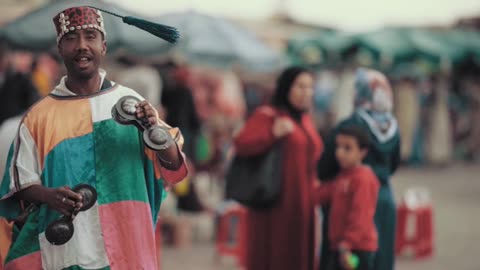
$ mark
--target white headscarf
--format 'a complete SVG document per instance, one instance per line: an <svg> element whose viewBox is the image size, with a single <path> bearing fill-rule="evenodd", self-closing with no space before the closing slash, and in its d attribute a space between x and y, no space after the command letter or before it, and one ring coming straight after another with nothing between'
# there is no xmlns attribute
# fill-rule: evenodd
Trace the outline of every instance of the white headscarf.
<svg viewBox="0 0 480 270"><path fill-rule="evenodd" d="M355 107L357 112L368 124L370 128L380 142L385 142L392 138L396 133L398 126L396 120L392 114L393 106L393 95L392 90L387 78L381 73L377 71L368 69L361 68L357 70L355 84L355 89L356 93L355 98Z"/></svg>

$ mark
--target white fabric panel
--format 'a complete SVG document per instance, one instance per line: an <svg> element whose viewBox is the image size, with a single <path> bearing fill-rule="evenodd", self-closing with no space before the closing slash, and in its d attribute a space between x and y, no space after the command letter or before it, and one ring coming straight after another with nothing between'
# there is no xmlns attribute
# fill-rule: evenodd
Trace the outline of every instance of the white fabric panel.
<svg viewBox="0 0 480 270"><path fill-rule="evenodd" d="M17 158L13 160L9 169L11 177L10 180L10 189L12 192L16 191L15 187L14 176L14 165L16 165L18 171L18 175L21 188L25 188L34 184L40 184L40 177L41 173L39 156L37 147L30 132L23 122L20 127L19 135L20 144L18 150ZM15 147L17 147L17 141L15 141ZM13 193L8 193L7 197L12 194Z"/></svg>
<svg viewBox="0 0 480 270"><path fill-rule="evenodd" d="M65 244L60 246L56 246L49 243L46 238L44 232L39 235L39 238L43 268L52 270L61 269L76 265L86 269L97 269L105 267L109 265L108 258L106 254L102 233L98 208L99 208L97 203L87 211L79 213L73 222L75 231L72 239Z"/></svg>
<svg viewBox="0 0 480 270"><path fill-rule="evenodd" d="M120 98L127 95L131 95L137 97L142 100L144 99L137 93L133 90L120 85L117 85L118 88L110 92L98 95L90 98L91 109L92 113L92 119L93 123L98 122L112 118L111 113L112 108Z"/></svg>

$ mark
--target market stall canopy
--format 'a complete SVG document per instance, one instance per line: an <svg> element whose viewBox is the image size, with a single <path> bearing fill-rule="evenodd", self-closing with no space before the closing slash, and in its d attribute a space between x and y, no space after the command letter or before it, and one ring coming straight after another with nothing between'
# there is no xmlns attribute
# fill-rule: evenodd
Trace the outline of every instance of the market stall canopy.
<svg viewBox="0 0 480 270"><path fill-rule="evenodd" d="M414 57L416 52L408 36L408 30L404 29L396 29L388 28L381 30L354 35L354 43L357 48L357 52L355 56L358 63L362 65L378 67L379 68L387 68L397 63L410 60Z"/></svg>
<svg viewBox="0 0 480 270"><path fill-rule="evenodd" d="M293 64L315 67L326 66L337 63L343 60L345 53L353 47L353 38L350 36L344 33L333 31L323 31L314 35L310 34L305 34L297 36L288 41L287 50L287 54Z"/></svg>
<svg viewBox="0 0 480 270"><path fill-rule="evenodd" d="M56 46L56 35L55 28L52 22L52 18L61 11L69 7L74 6L88 5L103 9L125 16L133 16L143 18L146 16L139 15L115 5L99 0L79 0L74 2L65 0L51 2L16 19L6 24L0 32L0 36L12 47L18 49L23 49L35 51L46 51ZM109 51L112 52L117 49L122 48L129 52L137 54L149 54L156 51L156 49L167 43L167 42L155 36L126 24L116 17L104 14L104 21L107 34L106 38ZM145 19L159 23L163 23L150 18Z"/></svg>
<svg viewBox="0 0 480 270"><path fill-rule="evenodd" d="M457 65L473 57L480 63L480 37L480 33L472 31L454 30L438 30L438 31L419 29L413 29L409 31L410 39L417 52L417 57L437 68L444 69L449 69L453 66Z"/></svg>
<svg viewBox="0 0 480 270"><path fill-rule="evenodd" d="M178 28L181 34L181 38L176 45L164 43L157 50L168 57L175 59L179 58L188 63L225 68L236 66L250 70L269 71L280 68L284 63L283 55L268 46L255 36L255 34L233 23L228 20L191 11L187 11L162 15L156 19L164 23Z"/></svg>

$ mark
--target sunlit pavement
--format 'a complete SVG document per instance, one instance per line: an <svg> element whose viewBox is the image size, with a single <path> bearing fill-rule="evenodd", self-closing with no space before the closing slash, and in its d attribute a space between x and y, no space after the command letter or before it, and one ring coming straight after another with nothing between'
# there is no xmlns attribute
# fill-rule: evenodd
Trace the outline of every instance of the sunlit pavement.
<svg viewBox="0 0 480 270"><path fill-rule="evenodd" d="M426 187L431 193L434 208L435 224L435 252L432 258L417 261L405 256L398 258L396 270L480 270L480 232L479 228L480 220L480 165L452 165L446 168L433 167L418 169L406 168L402 169L394 176L393 181L397 202L406 189L413 187ZM162 252L162 270L190 270L232 270L239 269L232 258L218 258L214 251L214 245L206 241L196 243L191 247L182 249L164 248Z"/></svg>

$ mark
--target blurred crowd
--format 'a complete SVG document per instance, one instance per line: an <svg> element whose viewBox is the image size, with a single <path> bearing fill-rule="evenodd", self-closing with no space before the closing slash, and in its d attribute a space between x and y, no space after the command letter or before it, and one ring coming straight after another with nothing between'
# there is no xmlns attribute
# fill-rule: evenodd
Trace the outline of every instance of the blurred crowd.
<svg viewBox="0 0 480 270"><path fill-rule="evenodd" d="M139 91L146 99L157 105L168 122L180 127L184 133L187 142L186 151L199 170L223 167L234 130L260 105L268 103L273 92L275 74L265 74L261 79L245 77L230 71L184 65L171 62L160 64L152 64L131 57L121 56L107 58L106 66L112 79ZM456 74L438 74L421 77L410 75L390 77L395 97L395 115L397 116L402 134L402 161L408 164L419 165L434 163L447 163L454 160L477 160L480 149L480 127L478 123L480 111L480 80L472 70L460 71ZM3 45L0 50L1 98L0 124L7 125L23 113L37 100L50 92L56 84L64 71L59 59L55 54L45 53L35 54L19 51L10 51ZM321 135L325 136L334 125L350 114L353 108L353 82L355 65L345 65L341 67L323 68L316 71L312 110L316 127ZM5 141L10 139L2 136Z"/></svg>
<svg viewBox="0 0 480 270"><path fill-rule="evenodd" d="M194 241L217 245L217 252L222 241L242 243L238 263L250 270L309 270L313 269L330 270L394 270L395 242L399 202L407 197L395 200L390 178L400 166L424 167L447 166L455 162L478 163L480 157L480 21L462 21L451 27L391 27L363 33L348 33L322 26L300 23L281 12L265 22L252 22L249 30L240 27L233 21L192 11L162 15L154 20L177 27L183 37L171 45L151 35L143 36L116 18L97 18L98 29L110 28L106 39L109 49L101 54L101 68L107 71L107 79L132 89L147 100L158 112L160 119L181 131L173 137L184 138L182 151L173 151L179 158L184 151L189 169L187 177L174 186L164 185L169 194L162 199L155 230L156 252L161 252L161 245L179 249L191 246ZM91 28L93 24L66 28L73 20L66 22L63 11L53 22L62 24L55 36L52 28L38 30L51 21L51 12L63 5L70 5L70 1L37 1L40 8L4 24L0 30L0 178L0 187L9 192L16 189L5 172L7 160L16 159L21 147L12 143L24 116L34 104L49 94L69 71L55 47L65 35ZM277 197L270 206L260 209L227 195L233 167L239 159L252 160L281 147L281 155L273 169L281 172ZM94 1L96 6L123 15L134 13L108 2ZM0 231L0 262L10 247L4 236L7 232ZM225 215L229 211L236 213L224 229ZM130 17L145 29L148 22ZM13 170L19 165L12 163L12 178L18 177ZM7 225L1 216L0 229ZM73 162L72 157L65 153L64 158ZM259 198L267 192L254 194ZM115 152L105 147L109 155ZM10 208L1 206L0 212Z"/></svg>
<svg viewBox="0 0 480 270"><path fill-rule="evenodd" d="M275 90L276 72L253 78L227 70L221 70L171 62L152 64L133 56L108 56L104 66L109 72L110 79L133 89L155 105L167 123L180 128L185 139L184 151L188 158L191 169L189 177L175 188L162 207L160 220L165 243L179 246L187 245L193 238L187 215L206 214L210 218L223 204L224 177L233 153L233 137L257 108L270 103ZM403 164L419 166L433 164L443 165L456 160L477 161L480 155L480 80L475 70L467 69L450 74L444 73L421 77L411 75L391 76L394 114L397 118L401 140L401 160ZM48 94L65 72L58 56L52 53L32 53L9 50L4 45L0 50L0 161L3 169L10 145L22 116L32 104ZM334 127L354 111L356 65L346 63L339 66L313 70L314 77L313 92L309 109L313 118L314 128L323 139L327 138Z"/></svg>

